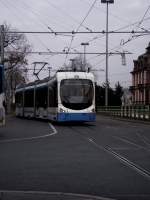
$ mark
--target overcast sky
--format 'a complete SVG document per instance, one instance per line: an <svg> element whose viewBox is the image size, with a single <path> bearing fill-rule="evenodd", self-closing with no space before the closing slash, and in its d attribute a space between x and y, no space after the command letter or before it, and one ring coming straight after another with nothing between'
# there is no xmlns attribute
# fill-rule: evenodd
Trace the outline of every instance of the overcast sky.
<svg viewBox="0 0 150 200"><path fill-rule="evenodd" d="M6 22L21 31L48 31L48 27L55 31L71 31L76 30L86 15L94 0L27 0L0 0L0 23L2 24ZM112 86L118 81L124 86L128 86L131 85L131 77L130 73L133 68L133 60L137 58L140 54L145 53L145 49L150 41L150 35L142 36L136 38L122 46L120 46L121 39L125 41L131 38L131 34L111 34L109 37L109 52L121 51L127 51L132 53L132 55L126 55L127 62L127 66L122 66L121 57L120 55L109 56L109 80ZM126 28L122 29L122 31L141 30L141 28L148 30L150 30L150 9L148 10L150 4L150 0L115 0L114 4L109 6L109 30L113 31L127 25L131 25ZM71 36L59 36L39 34L39 35L28 34L27 37L33 48L33 51L47 51L48 48L52 51L63 51L64 48L70 46ZM101 0L97 0L94 7L78 31L87 31L86 27L93 31L101 31L106 29L106 4L101 4ZM98 34L91 34L81 35L79 34L74 37L72 44L72 48L78 51L83 52L83 48L80 44L83 42L89 42L89 46L87 48L87 52L105 52L105 36ZM62 67L65 61L65 55L46 56L40 55L29 55L29 68L33 68L32 62L37 61L44 61L49 63L49 65L55 69ZM93 69L105 69L105 56L99 56L87 55L86 57L88 62L93 66ZM99 83L105 82L105 71L97 71L97 79ZM43 71L40 76L41 78L48 75L49 72ZM66 62L67 65L70 59L76 56L73 55L68 55ZM140 27L136 27L140 24L133 24L136 22L140 22L143 18L144 15L144 19L140 25ZM32 71L29 71L30 80L33 79L31 75Z"/></svg>

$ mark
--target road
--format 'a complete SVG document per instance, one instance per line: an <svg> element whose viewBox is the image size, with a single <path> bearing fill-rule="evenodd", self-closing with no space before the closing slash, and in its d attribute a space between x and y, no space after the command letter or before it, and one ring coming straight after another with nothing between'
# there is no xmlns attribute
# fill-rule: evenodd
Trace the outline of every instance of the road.
<svg viewBox="0 0 150 200"><path fill-rule="evenodd" d="M121 200L131 199L140 200L150 199L150 125L146 124L124 121L113 119L107 117L97 116L97 120L95 123L75 124L52 124L48 122L14 118L16 117L8 117L6 127L0 129L0 191L15 192L23 191L26 192L55 192L92 195L106 198L111 198Z"/></svg>

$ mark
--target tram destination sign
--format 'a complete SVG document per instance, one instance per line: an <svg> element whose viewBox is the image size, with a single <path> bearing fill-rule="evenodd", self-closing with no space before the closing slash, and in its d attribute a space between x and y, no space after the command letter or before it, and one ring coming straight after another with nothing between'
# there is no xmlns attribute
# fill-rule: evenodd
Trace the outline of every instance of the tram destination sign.
<svg viewBox="0 0 150 200"><path fill-rule="evenodd" d="M114 3L114 0L101 0L101 3Z"/></svg>

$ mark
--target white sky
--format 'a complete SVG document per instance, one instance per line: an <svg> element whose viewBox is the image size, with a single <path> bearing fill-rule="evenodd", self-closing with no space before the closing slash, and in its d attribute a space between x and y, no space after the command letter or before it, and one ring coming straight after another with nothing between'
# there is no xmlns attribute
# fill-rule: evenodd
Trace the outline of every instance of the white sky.
<svg viewBox="0 0 150 200"><path fill-rule="evenodd" d="M44 0L0 0L0 23L6 22L21 31L48 31L48 26L52 28L55 31L75 31L83 19L86 15L94 0ZM127 40L131 37L131 34L113 34L109 36L109 48L111 52L124 50L134 53L131 55L127 55L127 65L122 67L121 60L121 56L117 55L109 57L109 80L112 86L118 81L124 86L128 86L131 85L131 77L130 72L133 68L133 60L137 58L140 54L145 53L145 49L150 41L150 35L138 37L130 42L123 46L119 46L122 39ZM143 18L144 14L150 5L150 0L115 0L114 4L109 6L109 30L115 30L125 26L139 21ZM71 39L71 37L48 35L41 34L35 35L28 34L27 37L33 48L33 51L47 51L47 49L54 51L63 51L64 47L69 47ZM100 31L105 30L106 18L106 4L101 4L101 0L97 0L97 1L93 9L85 21L83 25L95 31ZM100 34L89 34L83 35L77 34L73 40L72 47L81 52L83 52L83 48L80 44L82 42L86 42L98 36L99 38L91 42L87 48L87 52L105 52L105 37ZM32 62L37 61L44 61L49 63L49 65L55 69L62 67L65 61L65 55L46 56L40 55L29 55L29 68L33 68ZM94 69L105 69L105 56L99 56L87 55L86 57L88 62L92 65ZM145 19L140 26L145 29L150 29L150 8L145 17ZM105 82L105 72L97 71L97 78L99 83ZM142 31L134 25L122 30L137 30ZM42 78L48 75L48 71L43 71L40 76ZM69 59L75 57L75 55L69 55L65 63L69 63ZM78 31L86 31L85 27L81 27ZM29 73L30 80L34 79L33 78L30 70Z"/></svg>

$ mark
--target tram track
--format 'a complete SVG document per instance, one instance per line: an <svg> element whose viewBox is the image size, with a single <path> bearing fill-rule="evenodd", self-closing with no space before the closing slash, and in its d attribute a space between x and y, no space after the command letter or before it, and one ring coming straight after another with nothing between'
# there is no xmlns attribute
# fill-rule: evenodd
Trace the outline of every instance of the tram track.
<svg viewBox="0 0 150 200"><path fill-rule="evenodd" d="M115 136L111 136L119 140L131 145L136 147L140 149L142 149L150 153L150 149L138 144L134 142L129 140L129 139L123 137Z"/></svg>
<svg viewBox="0 0 150 200"><path fill-rule="evenodd" d="M136 134L144 144L145 144L148 148L150 152L150 143L149 139L145 136L140 134L141 133L136 133Z"/></svg>
<svg viewBox="0 0 150 200"><path fill-rule="evenodd" d="M137 164L136 163L131 161L125 157L113 150L110 146L106 145L98 144L95 140L95 139L90 136L92 135L85 136L85 133L84 133L80 130L76 128L75 128L72 126L68 127L68 129L70 129L77 134L83 139L87 141L98 149L103 151L106 152L111 155L124 165L129 168L135 171L140 175L144 177L150 181L150 172Z"/></svg>
<svg viewBox="0 0 150 200"><path fill-rule="evenodd" d="M148 152L149 154L150 152L150 143L149 139L145 136L140 134L141 133L136 133L136 134L140 139L146 146L146 147L140 144L137 144L137 143L130 140L125 137L123 137L116 135L110 135L110 137L114 138L128 144L140 149L142 149ZM97 130L93 128L95 127L89 126L87 127L92 130L93 132L93 130L95 131Z"/></svg>

